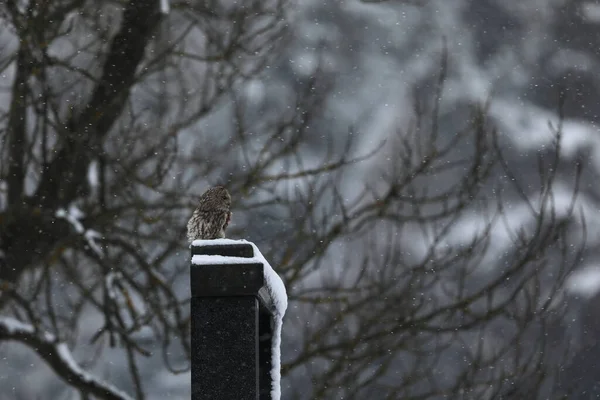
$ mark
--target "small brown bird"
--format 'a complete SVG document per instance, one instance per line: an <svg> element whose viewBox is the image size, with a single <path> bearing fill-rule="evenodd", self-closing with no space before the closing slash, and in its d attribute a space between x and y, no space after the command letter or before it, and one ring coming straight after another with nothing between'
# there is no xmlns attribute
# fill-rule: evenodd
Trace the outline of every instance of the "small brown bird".
<svg viewBox="0 0 600 400"><path fill-rule="evenodd" d="M230 221L232 214L230 210L231 202L231 197L228 191L222 186L217 186L207 190L200 198L199 205L193 213L187 225L187 237L190 242L198 239L202 239L206 240L210 239L225 238L224 232Z"/></svg>

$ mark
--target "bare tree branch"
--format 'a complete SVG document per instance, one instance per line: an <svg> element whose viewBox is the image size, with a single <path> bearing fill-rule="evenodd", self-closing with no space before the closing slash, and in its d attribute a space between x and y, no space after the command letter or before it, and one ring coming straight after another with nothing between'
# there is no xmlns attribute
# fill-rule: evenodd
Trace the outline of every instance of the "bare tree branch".
<svg viewBox="0 0 600 400"><path fill-rule="evenodd" d="M0 317L0 340L17 341L27 345L36 349L36 353L45 360L52 369L65 381L77 387L85 394L90 394L102 399L111 400L133 400L131 397L108 383L101 380L81 369L79 365L75 362L66 344L57 340L55 336L46 332L39 332L31 325L25 324L15 319L7 317Z"/></svg>

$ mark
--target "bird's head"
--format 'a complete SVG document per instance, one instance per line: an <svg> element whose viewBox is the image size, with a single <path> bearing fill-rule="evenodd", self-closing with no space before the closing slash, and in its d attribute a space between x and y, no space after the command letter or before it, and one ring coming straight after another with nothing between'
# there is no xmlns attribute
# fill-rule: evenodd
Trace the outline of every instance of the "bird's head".
<svg viewBox="0 0 600 400"><path fill-rule="evenodd" d="M216 186L209 189L202 195L200 199L200 203L199 207L207 210L221 208L225 208L229 209L231 205L231 197L229 193L225 187L221 186Z"/></svg>

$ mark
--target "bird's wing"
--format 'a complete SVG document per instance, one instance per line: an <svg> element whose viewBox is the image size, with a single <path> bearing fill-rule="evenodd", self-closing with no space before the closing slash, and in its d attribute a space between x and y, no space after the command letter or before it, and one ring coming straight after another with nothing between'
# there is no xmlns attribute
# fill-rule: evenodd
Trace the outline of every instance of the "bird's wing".
<svg viewBox="0 0 600 400"><path fill-rule="evenodd" d="M229 211L221 211L223 212L219 212L215 220L216 225L222 229L223 230L228 226L230 213Z"/></svg>
<svg viewBox="0 0 600 400"><path fill-rule="evenodd" d="M225 224L223 225L223 229L226 229L229 224L231 220L232 213L229 211L227 211L227 214Z"/></svg>

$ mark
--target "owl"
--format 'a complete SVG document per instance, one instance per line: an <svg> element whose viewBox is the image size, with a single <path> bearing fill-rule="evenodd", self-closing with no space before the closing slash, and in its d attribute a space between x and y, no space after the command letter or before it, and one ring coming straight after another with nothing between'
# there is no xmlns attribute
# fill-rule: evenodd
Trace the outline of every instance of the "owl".
<svg viewBox="0 0 600 400"><path fill-rule="evenodd" d="M199 239L216 239L225 237L224 231L229 224L232 214L230 210L231 202L231 197L228 191L222 186L217 186L207 190L200 198L198 207L196 208L187 224L187 237L190 242Z"/></svg>

